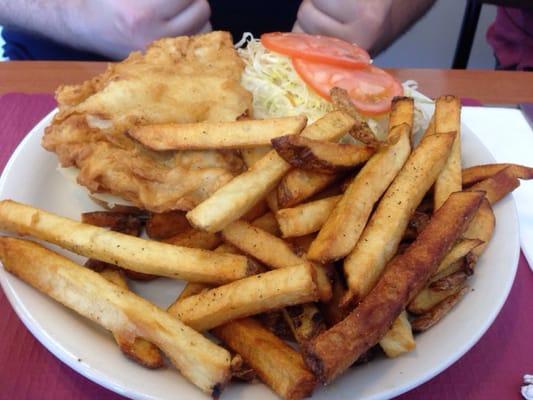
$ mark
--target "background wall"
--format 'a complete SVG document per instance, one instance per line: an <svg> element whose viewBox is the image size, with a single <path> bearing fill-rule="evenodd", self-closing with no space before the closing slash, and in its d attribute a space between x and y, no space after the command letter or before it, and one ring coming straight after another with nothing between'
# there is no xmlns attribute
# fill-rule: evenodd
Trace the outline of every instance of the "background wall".
<svg viewBox="0 0 533 400"><path fill-rule="evenodd" d="M465 0L439 0L427 14L403 36L384 52L375 58L375 62L378 66L389 67L449 68L451 66L465 7ZM485 34L489 25L494 19L496 12L496 7L484 4L476 33L475 40L470 57L469 68L481 68L494 69L494 58L485 38ZM3 44L0 36L0 49Z"/></svg>

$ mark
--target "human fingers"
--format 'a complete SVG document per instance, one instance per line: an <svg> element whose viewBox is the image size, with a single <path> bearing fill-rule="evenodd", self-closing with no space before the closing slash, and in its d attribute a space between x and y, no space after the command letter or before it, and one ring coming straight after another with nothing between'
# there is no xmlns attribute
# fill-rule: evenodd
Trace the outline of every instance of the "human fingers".
<svg viewBox="0 0 533 400"><path fill-rule="evenodd" d="M312 0L310 1L316 9L324 14L329 16L335 20L342 23L346 23L352 21L356 16L354 15L356 11L358 4L362 1L354 0L345 1L319 0Z"/></svg>
<svg viewBox="0 0 533 400"><path fill-rule="evenodd" d="M173 36L187 34L194 34L199 32L209 23L209 19L211 12L209 5L206 0L197 0L192 3L179 14L173 18L164 23L164 32L163 36Z"/></svg>
<svg viewBox="0 0 533 400"><path fill-rule="evenodd" d="M303 31L310 34L320 34L324 35L342 37L345 29L342 23L325 14L316 8L310 0L305 0L300 7L297 17L297 22Z"/></svg>
<svg viewBox="0 0 533 400"><path fill-rule="evenodd" d="M153 0L149 2L151 8L156 16L160 19L164 20L168 20L172 19L178 15L197 0ZM140 0L143 2L145 0Z"/></svg>

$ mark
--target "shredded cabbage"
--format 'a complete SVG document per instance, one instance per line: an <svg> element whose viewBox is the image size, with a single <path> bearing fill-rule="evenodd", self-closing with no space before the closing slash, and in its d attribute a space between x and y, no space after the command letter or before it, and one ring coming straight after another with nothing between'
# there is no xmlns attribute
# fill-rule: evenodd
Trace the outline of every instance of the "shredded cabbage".
<svg viewBox="0 0 533 400"><path fill-rule="evenodd" d="M268 50L250 33L244 33L243 37L235 46L238 53L245 63L245 67L241 80L242 85L253 94L253 110L255 118L266 118L305 114L311 123L333 109L333 105L310 89L293 68L290 58ZM408 81L403 84L405 95L413 97L415 102L414 131L421 131L429 119L422 111L418 104L433 102L416 90L416 82ZM361 116L378 137L383 139L386 133L388 117L369 118L365 116Z"/></svg>

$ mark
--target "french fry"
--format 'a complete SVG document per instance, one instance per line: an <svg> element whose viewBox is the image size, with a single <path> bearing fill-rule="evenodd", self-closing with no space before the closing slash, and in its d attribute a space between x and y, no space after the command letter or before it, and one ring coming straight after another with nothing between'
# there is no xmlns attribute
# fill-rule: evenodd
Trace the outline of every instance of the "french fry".
<svg viewBox="0 0 533 400"><path fill-rule="evenodd" d="M268 212L270 211L270 209L268 204L264 199L256 204L244 215L240 218L246 221L253 221L263 216Z"/></svg>
<svg viewBox="0 0 533 400"><path fill-rule="evenodd" d="M146 222L146 233L151 239L160 240L174 236L190 229L191 227L183 211L171 211L163 213L151 213Z"/></svg>
<svg viewBox="0 0 533 400"><path fill-rule="evenodd" d="M468 190L473 190L484 191L489 202L493 204L515 189L520 185L520 181L515 177L511 167L507 167L487 179L480 181L470 187Z"/></svg>
<svg viewBox="0 0 533 400"><path fill-rule="evenodd" d="M342 196L338 195L302 204L295 207L278 210L275 215L277 221L283 237L285 238L303 236L320 230L320 229Z"/></svg>
<svg viewBox="0 0 533 400"><path fill-rule="evenodd" d="M312 303L298 305L287 307L282 310L282 314L291 330L294 337L298 343L302 344L307 342L325 330L326 328L322 314L316 304Z"/></svg>
<svg viewBox="0 0 533 400"><path fill-rule="evenodd" d="M279 226L274 214L275 213L269 212L256 219L252 222L252 225L265 231L271 234L271 235L279 237L281 234Z"/></svg>
<svg viewBox="0 0 533 400"><path fill-rule="evenodd" d="M392 102L388 125L388 132L390 133L394 127L398 126L402 124L407 124L412 135L413 126L414 122L414 100L409 97L395 97ZM393 137L396 135L391 135L389 136Z"/></svg>
<svg viewBox="0 0 533 400"><path fill-rule="evenodd" d="M251 382L256 380L257 376L256 372L251 367L246 364L240 355L236 354L232 359L232 365L231 363L232 373L232 379L235 379L239 381L246 382Z"/></svg>
<svg viewBox="0 0 533 400"><path fill-rule="evenodd" d="M368 146L364 146L357 144L345 144L314 140L297 135L288 135L275 138L272 141L273 146L283 159L294 167L321 173L332 174L352 169L368 160L375 152L375 147Z"/></svg>
<svg viewBox="0 0 533 400"><path fill-rule="evenodd" d="M377 285L345 319L313 339L304 348L304 357L308 365L323 383L329 383L345 370L366 351L382 339L395 319L398 317L409 301L426 283L450 249L466 228L482 201L483 194L479 192L454 192L445 203L434 215L426 227L404 253L396 257L389 263Z"/></svg>
<svg viewBox="0 0 533 400"><path fill-rule="evenodd" d="M129 358L143 366L152 369L160 368L164 365L164 361L160 351L155 345L137 336L132 342L130 339L124 339L120 333L117 334L113 333L114 338L121 351ZM127 282L122 271L107 269L100 272L100 275L110 282L113 283L123 289L128 290Z"/></svg>
<svg viewBox="0 0 533 400"><path fill-rule="evenodd" d="M257 321L248 318L232 322L218 327L213 330L214 335L224 342L231 349L242 356L245 362L255 370L260 379L282 398L288 400L297 400L310 396L316 384L316 378L306 367L301 355L272 333L266 329Z"/></svg>
<svg viewBox="0 0 533 400"><path fill-rule="evenodd" d="M217 396L231 376L230 365L230 354L178 320L144 299L108 281L97 273L82 267L62 256L32 242L3 236L0 240L0 257L5 269L30 285L76 312L131 342L137 337L142 337L162 350L181 373L204 392Z"/></svg>
<svg viewBox="0 0 533 400"><path fill-rule="evenodd" d="M326 262L342 258L352 251L364 229L375 204L399 172L406 161L411 151L410 142L410 130L408 124L401 124L391 129L391 135L400 130L402 137L396 144L378 152L369 160L356 176L345 192L342 198L337 204L322 227L315 241L311 246L309 253L310 259L322 262Z"/></svg>
<svg viewBox="0 0 533 400"><path fill-rule="evenodd" d="M352 117L356 122L355 126L349 133L356 139L367 145L377 146L379 142L376 138L373 132L368 125L367 122L362 119L360 114L355 107L349 95L346 90L338 87L333 87L330 91L331 99L336 109L343 111Z"/></svg>
<svg viewBox="0 0 533 400"><path fill-rule="evenodd" d="M263 157L270 151L272 150L272 146L263 146L247 149L242 149L241 152L244 161L248 168L252 167L255 163ZM276 189L275 189L265 196L265 200L270 210L274 212L278 210L277 193ZM247 220L246 215L241 218Z"/></svg>
<svg viewBox="0 0 533 400"><path fill-rule="evenodd" d="M80 214L82 222L88 224L96 226L108 228L112 230L127 234L134 236L140 236L143 226L143 224L138 215L114 212L110 211L98 211L94 212L88 212Z"/></svg>
<svg viewBox="0 0 533 400"><path fill-rule="evenodd" d="M411 322L413 330L420 332L424 331L430 328L440 321L458 302L462 299L469 289L466 285L459 290L453 294L447 297L439 303L429 311L421 315L416 318Z"/></svg>
<svg viewBox="0 0 533 400"><path fill-rule="evenodd" d="M249 119L234 121L226 121L218 122L206 121L194 123L174 123L138 126L129 130L128 134L148 148L158 151L179 150L224 149L242 148L269 145L271 139L284 135L299 134L306 125L307 119L304 115L257 120Z"/></svg>
<svg viewBox="0 0 533 400"><path fill-rule="evenodd" d="M433 183L445 164L454 140L455 134L451 133L433 135L426 137L412 153L384 195L377 208L364 230L353 250L344 261L344 269L349 289L346 301L360 300L366 296L377 282L386 264L394 255L411 216Z"/></svg>
<svg viewBox="0 0 533 400"><path fill-rule="evenodd" d="M462 190L461 150L460 117L461 107L459 98L447 95L437 98L436 103L434 116L435 130L435 134L450 132L456 132L456 136L449 156L446 164L437 178L434 187L434 210L436 210L441 206L451 193Z"/></svg>
<svg viewBox="0 0 533 400"><path fill-rule="evenodd" d="M0 201L0 229L32 236L60 246L81 255L110 263L134 271L196 282L219 284L228 282L254 274L255 270L244 256L215 253L204 250L181 247L135 237L78 222L26 205L9 200Z"/></svg>
<svg viewBox="0 0 533 400"><path fill-rule="evenodd" d="M443 291L448 290L452 288L455 288L465 282L470 275L470 274L464 271L459 270L431 282L428 287L435 290L439 291Z"/></svg>
<svg viewBox="0 0 533 400"><path fill-rule="evenodd" d="M221 230L230 223L238 219L247 212L260 200L268 194L291 168L273 149L246 172L237 176L219 189L209 198L187 213L187 218L192 225L199 229L214 232ZM352 118L341 112L331 112L305 128L301 135L314 139L321 139L333 137L340 137L353 127L354 122Z"/></svg>
<svg viewBox="0 0 533 400"><path fill-rule="evenodd" d="M441 290L435 288L427 287L421 290L413 300L408 304L407 310L412 314L419 315L427 313L443 300L461 290L463 287L467 277L464 275L462 281L458 282L456 286Z"/></svg>
<svg viewBox="0 0 533 400"><path fill-rule="evenodd" d="M174 245L178 246L202 249L211 250L217 247L222 241L219 235L215 233L210 233L192 228L169 238L164 239L163 242Z"/></svg>
<svg viewBox="0 0 533 400"><path fill-rule="evenodd" d="M506 163L500 164L488 164L475 166L463 169L462 173L463 187L468 187L480 181L484 180L493 176L506 168L510 168L512 174L515 178L528 180L533 179L533 168L521 165Z"/></svg>
<svg viewBox="0 0 533 400"><path fill-rule="evenodd" d="M262 325L271 332L278 337L284 340L294 342L295 339L290 328L287 324L282 312L283 309L279 310L276 310L263 313L257 316L256 319L261 322Z"/></svg>
<svg viewBox="0 0 533 400"><path fill-rule="evenodd" d="M462 239L456 243L440 264L431 280L434 281L439 279L445 276L454 271L450 270L451 266L459 261L463 258L469 253L477 247L483 244L483 241L478 239Z"/></svg>
<svg viewBox="0 0 533 400"><path fill-rule="evenodd" d="M409 220L406 230L404 233L402 240L406 240L411 241L415 239L429 221L430 215L420 211L416 210Z"/></svg>
<svg viewBox="0 0 533 400"><path fill-rule="evenodd" d="M464 238L478 239L484 242L471 250L473 254L478 257L482 254L492 237L495 227L495 216L489 201L485 199L464 234Z"/></svg>
<svg viewBox="0 0 533 400"><path fill-rule="evenodd" d="M293 207L312 197L336 181L339 177L335 175L297 169L296 169L289 172L281 181L277 189L277 200L279 208L284 208Z"/></svg>
<svg viewBox="0 0 533 400"><path fill-rule="evenodd" d="M244 253L254 257L262 263L274 269L291 267L295 265L304 264L308 264L316 270L316 278L321 301L328 301L331 297L331 285L323 266L309 263L304 259L296 255L287 243L265 231L244 221L235 221L226 227L222 232L222 236L225 241L240 249Z"/></svg>
<svg viewBox="0 0 533 400"><path fill-rule="evenodd" d="M275 270L249 277L205 291L182 300L169 307L168 312L189 326L199 331L208 330L233 320L292 305L310 302L318 300L318 293L314 278L315 273L311 266L303 264L292 267Z"/></svg>
<svg viewBox="0 0 533 400"><path fill-rule="evenodd" d="M322 313L323 314L328 327L332 326L343 320L351 310L347 307L341 307L340 304L346 293L346 288L339 273L336 269L333 269L332 274L332 296L329 302L320 304Z"/></svg>
<svg viewBox="0 0 533 400"><path fill-rule="evenodd" d="M382 349L389 358L394 358L413 350L416 346L411 327L411 325L408 320L406 311L404 309L393 323L391 327L379 342Z"/></svg>

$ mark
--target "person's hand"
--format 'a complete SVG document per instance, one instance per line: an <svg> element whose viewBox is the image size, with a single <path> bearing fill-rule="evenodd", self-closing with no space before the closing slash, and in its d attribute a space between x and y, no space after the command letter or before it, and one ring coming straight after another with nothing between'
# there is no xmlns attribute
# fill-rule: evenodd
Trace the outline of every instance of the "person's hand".
<svg viewBox="0 0 533 400"><path fill-rule="evenodd" d="M319 34L337 37L356 44L370 52L374 51L381 47L380 38L387 36L391 29L390 22L389 23L392 4L392 0L304 0L301 4L293 30L313 34Z"/></svg>
<svg viewBox="0 0 533 400"><path fill-rule="evenodd" d="M209 22L210 8L206 0L82 0L69 19L74 25L71 30L78 33L76 46L116 59L125 58L131 51L144 49L149 43L158 38L194 34L212 29Z"/></svg>

